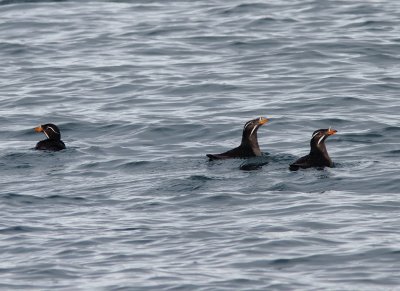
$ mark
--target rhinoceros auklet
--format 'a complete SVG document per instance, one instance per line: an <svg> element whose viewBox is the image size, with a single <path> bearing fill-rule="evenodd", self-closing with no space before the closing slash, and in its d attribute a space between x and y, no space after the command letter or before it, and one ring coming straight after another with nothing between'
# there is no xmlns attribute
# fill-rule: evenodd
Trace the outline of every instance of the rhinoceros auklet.
<svg viewBox="0 0 400 291"><path fill-rule="evenodd" d="M62 150L66 148L64 143L65 142L61 141L61 136L59 128L56 125L52 124L46 124L38 126L34 130L37 132L42 132L46 135L47 139L38 142L36 145L35 149L38 150L57 151Z"/></svg>
<svg viewBox="0 0 400 291"><path fill-rule="evenodd" d="M322 167L332 167L333 163L329 156L324 141L330 136L336 133L338 131L330 128L328 129L321 129L314 131L311 139L310 144L311 149L309 154L300 158L290 165L289 170L295 171L301 168L303 169L307 168L316 167L324 168Z"/></svg>
<svg viewBox="0 0 400 291"><path fill-rule="evenodd" d="M244 125L241 144L237 147L233 149L220 154L207 154L207 157L211 160L221 159L240 158L245 158L257 156L261 156L261 150L260 150L257 138L257 131L259 127L266 123L268 119L264 117L260 117L249 121Z"/></svg>

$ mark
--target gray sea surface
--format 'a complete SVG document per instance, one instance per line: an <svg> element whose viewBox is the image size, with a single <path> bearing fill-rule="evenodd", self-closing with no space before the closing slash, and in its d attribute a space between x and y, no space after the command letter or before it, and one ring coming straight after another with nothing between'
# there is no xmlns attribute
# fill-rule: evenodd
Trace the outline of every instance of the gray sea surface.
<svg viewBox="0 0 400 291"><path fill-rule="evenodd" d="M52 1L0 0L0 290L400 290L400 125L400 0L384 0L196 1L183 0L163 1ZM239 159L209 162L205 154L222 152L239 145L244 123L261 115L271 120L258 130L258 140L264 156L247 160ZM288 164L308 153L312 131L330 126L339 132L325 142L335 168L289 171ZM46 137L33 131L34 126L51 122L59 126L68 149L56 153L32 150L36 143ZM245 167L261 163L261 167Z"/></svg>

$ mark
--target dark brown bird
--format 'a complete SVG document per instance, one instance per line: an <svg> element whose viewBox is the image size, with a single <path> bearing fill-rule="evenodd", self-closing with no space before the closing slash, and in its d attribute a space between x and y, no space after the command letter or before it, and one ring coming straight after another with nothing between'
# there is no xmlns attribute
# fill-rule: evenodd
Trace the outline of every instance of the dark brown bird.
<svg viewBox="0 0 400 291"><path fill-rule="evenodd" d="M47 139L38 142L36 145L35 149L37 150L58 151L62 150L66 148L64 143L61 139L61 136L59 128L56 125L52 124L45 124L39 126L33 129L37 132L42 132L46 135Z"/></svg>
<svg viewBox="0 0 400 291"><path fill-rule="evenodd" d="M240 158L245 158L257 156L261 156L261 151L258 144L257 135L258 128L264 124L269 120L264 117L260 117L249 121L244 125L241 144L237 147L233 149L220 154L207 154L207 157L211 160L221 159Z"/></svg>
<svg viewBox="0 0 400 291"><path fill-rule="evenodd" d="M319 168L328 167L332 167L333 163L329 156L324 141L330 136L336 133L337 131L333 129L329 128L330 129L321 129L314 131L311 139L310 144L311 149L309 154L300 158L290 165L289 170L295 171L301 168L303 169L308 168L315 167Z"/></svg>

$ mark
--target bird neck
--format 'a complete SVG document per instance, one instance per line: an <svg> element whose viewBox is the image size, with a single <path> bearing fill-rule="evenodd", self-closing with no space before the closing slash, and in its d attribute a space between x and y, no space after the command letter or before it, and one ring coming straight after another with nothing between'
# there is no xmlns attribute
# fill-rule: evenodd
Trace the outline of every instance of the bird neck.
<svg viewBox="0 0 400 291"><path fill-rule="evenodd" d="M260 156L261 155L261 151L259 147L257 136L257 132L253 132L253 133L251 136L245 133L243 133L242 141L241 143L241 147L251 149L251 150L256 156Z"/></svg>
<svg viewBox="0 0 400 291"><path fill-rule="evenodd" d="M311 145L310 156L313 156L319 158L325 159L330 161L330 157L329 156L325 145L323 141L319 144L318 144L311 142Z"/></svg>
<svg viewBox="0 0 400 291"><path fill-rule="evenodd" d="M53 140L57 141L61 140L61 136L56 134L48 134L47 132L46 136L49 140Z"/></svg>

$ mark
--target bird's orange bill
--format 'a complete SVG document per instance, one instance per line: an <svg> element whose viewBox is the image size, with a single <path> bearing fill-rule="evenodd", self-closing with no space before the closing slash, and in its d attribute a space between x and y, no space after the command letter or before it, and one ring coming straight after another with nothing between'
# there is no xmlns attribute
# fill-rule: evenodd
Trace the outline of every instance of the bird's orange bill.
<svg viewBox="0 0 400 291"><path fill-rule="evenodd" d="M260 117L259 122L260 125L262 125L269 121L268 119L264 117Z"/></svg>
<svg viewBox="0 0 400 291"><path fill-rule="evenodd" d="M337 133L337 130L333 129L329 129L327 133L329 135L333 135L333 134Z"/></svg>
<svg viewBox="0 0 400 291"><path fill-rule="evenodd" d="M34 128L35 132L43 132L43 128L40 126Z"/></svg>

